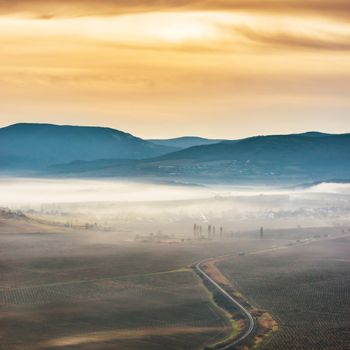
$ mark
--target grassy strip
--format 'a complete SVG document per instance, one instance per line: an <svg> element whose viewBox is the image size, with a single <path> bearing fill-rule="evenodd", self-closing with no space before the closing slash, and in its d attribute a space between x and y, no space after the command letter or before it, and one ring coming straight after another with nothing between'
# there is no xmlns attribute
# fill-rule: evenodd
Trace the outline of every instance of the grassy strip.
<svg viewBox="0 0 350 350"><path fill-rule="evenodd" d="M230 332L226 337L219 341L213 344L208 345L203 349L208 350L213 350L218 349L222 346L228 344L231 340L235 339L238 334L239 331L237 322L232 317L232 316L226 309L219 305L214 298L213 293L211 293L209 289L205 286L201 278L195 273L194 273L200 281L201 282L200 284L202 287L215 308L220 312L225 320L230 326L231 330Z"/></svg>
<svg viewBox="0 0 350 350"><path fill-rule="evenodd" d="M230 320L231 330L230 334L229 334L223 339L217 342L206 347L205 349L212 350L214 350L224 345L228 344L231 340L235 339L238 333L238 329L237 322L233 319L231 318ZM226 316L232 316L227 312L225 311Z"/></svg>

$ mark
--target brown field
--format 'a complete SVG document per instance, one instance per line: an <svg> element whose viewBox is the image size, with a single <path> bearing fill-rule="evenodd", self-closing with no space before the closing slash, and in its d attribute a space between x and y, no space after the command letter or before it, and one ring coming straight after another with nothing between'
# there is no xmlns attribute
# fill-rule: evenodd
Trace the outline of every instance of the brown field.
<svg viewBox="0 0 350 350"><path fill-rule="evenodd" d="M148 350L167 349L202 349L208 345L217 343L231 333L231 325L225 313L213 303L211 296L191 267L194 262L210 257L257 251L294 243L296 237L310 237L315 234L313 230L282 232L280 238L275 231L267 232L264 240L256 239L256 233L224 240L194 242L189 241L179 244L140 243L120 240L120 234L112 232L77 231L47 226L26 220L11 222L3 220L0 229L0 350L71 349L93 350L98 349ZM236 259L231 267L227 276L236 282ZM275 315L272 305L262 300L261 305ZM247 255L239 258L239 263L250 260L252 256ZM241 289L251 297L251 290ZM333 229L332 234L339 234L339 229ZM333 259L333 264L345 264ZM267 317L261 322L268 322ZM225 265L226 274L229 268Z"/></svg>
<svg viewBox="0 0 350 350"><path fill-rule="evenodd" d="M68 230L57 233L57 227L44 231L41 224L35 225L35 221L18 221L7 224L4 220L0 230L0 350L68 349L200 349L225 337L231 332L230 325L223 312L212 301L208 292L190 266L194 261L225 252L237 252L241 249L251 249L257 246L270 246L271 242L256 242L250 239L224 242L190 242L175 245L150 243L125 242L116 239L113 232L97 232ZM20 232L14 232L13 227L18 227Z"/></svg>
<svg viewBox="0 0 350 350"><path fill-rule="evenodd" d="M220 263L220 268L224 273L253 305L260 309L268 310L278 322L278 331L263 339L257 348L270 350L297 349L303 350L310 349L327 349L342 350L350 348L350 310L349 306L350 288L350 266L347 260L350 255L350 238L339 238L330 240L324 240L301 246L290 247L283 249L226 260Z"/></svg>

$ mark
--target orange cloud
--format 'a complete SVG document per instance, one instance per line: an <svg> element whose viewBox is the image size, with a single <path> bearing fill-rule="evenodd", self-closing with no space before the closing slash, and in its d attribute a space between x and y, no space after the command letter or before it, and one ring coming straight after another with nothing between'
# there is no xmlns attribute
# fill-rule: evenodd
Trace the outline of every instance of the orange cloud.
<svg viewBox="0 0 350 350"><path fill-rule="evenodd" d="M0 122L33 121L109 125L152 137L166 132L168 137L187 132L215 137L222 135L233 137L265 132L274 125L274 132L290 131L296 121L306 129L306 120L313 129L313 120L318 125L338 125L339 130L348 123L350 103L350 25L345 21L333 20L350 14L348 1L300 0L180 1L151 1L33 0L0 1Z"/></svg>
<svg viewBox="0 0 350 350"><path fill-rule="evenodd" d="M265 46L269 50L277 51L283 48L289 50L293 49L316 50L341 51L350 51L350 35L345 35L325 33L319 33L319 35L313 35L306 33L298 33L296 34L292 32L282 31L256 30L255 28L244 26L236 27L230 29L231 30L242 35L246 39L252 43Z"/></svg>
<svg viewBox="0 0 350 350"><path fill-rule="evenodd" d="M143 12L162 11L241 11L273 13L277 14L294 13L301 15L334 16L346 19L350 18L350 2L347 0L275 0L101 0L0 0L0 11L4 14L11 14L16 13L29 14L37 18L48 19L55 17L71 17L97 15L102 16L106 16L122 14Z"/></svg>

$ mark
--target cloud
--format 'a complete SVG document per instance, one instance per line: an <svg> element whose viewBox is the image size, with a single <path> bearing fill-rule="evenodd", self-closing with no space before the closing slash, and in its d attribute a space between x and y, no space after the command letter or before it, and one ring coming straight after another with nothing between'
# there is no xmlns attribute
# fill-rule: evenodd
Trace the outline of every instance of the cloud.
<svg viewBox="0 0 350 350"><path fill-rule="evenodd" d="M234 1L212 0L148 0L55 0L0 0L0 45L1 49L0 68L0 118L10 121L13 116L22 121L23 116L42 121L69 120L72 115L83 123L88 118L99 117L98 122L128 128L136 126L141 134L181 129L181 125L186 125L187 132L197 133L201 130L209 135L215 130L225 133L230 126L242 135L260 133L274 125L285 130L308 122L311 129L315 123L339 130L347 125L349 108L350 40L350 23L334 19L350 17L350 0L238 0ZM112 17L119 14L130 14L126 16ZM264 117L272 123L263 122Z"/></svg>
<svg viewBox="0 0 350 350"><path fill-rule="evenodd" d="M236 26L232 29L235 33L239 33L243 38L248 40L248 41L257 45L262 45L267 46L271 51L271 48L276 49L286 48L287 49L295 49L341 51L350 51L350 35L345 35L325 33L318 33L318 35L313 35L301 33L296 34L285 31L260 31L250 27L244 26Z"/></svg>
<svg viewBox="0 0 350 350"><path fill-rule="evenodd" d="M0 13L7 14L17 13L28 14L37 18L48 19L56 17L74 17L95 15L102 16L106 16L135 13L140 12L165 11L241 11L282 14L314 15L321 16L336 17L345 19L350 19L350 2L346 0L265 0L165 0L61 0L0 0Z"/></svg>

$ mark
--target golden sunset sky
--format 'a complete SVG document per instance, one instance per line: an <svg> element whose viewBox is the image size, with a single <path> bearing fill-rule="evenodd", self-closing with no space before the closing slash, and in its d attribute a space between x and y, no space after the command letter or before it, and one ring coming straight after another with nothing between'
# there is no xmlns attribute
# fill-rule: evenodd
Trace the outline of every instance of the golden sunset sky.
<svg viewBox="0 0 350 350"><path fill-rule="evenodd" d="M171 0L167 1L157 0L0 0L0 126L21 122L46 122L64 124L109 126L147 138L195 135L216 138L236 138L258 134L288 133L315 130L341 133L350 131L350 0Z"/></svg>

